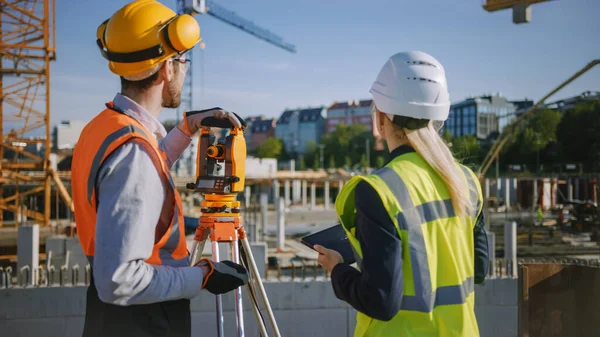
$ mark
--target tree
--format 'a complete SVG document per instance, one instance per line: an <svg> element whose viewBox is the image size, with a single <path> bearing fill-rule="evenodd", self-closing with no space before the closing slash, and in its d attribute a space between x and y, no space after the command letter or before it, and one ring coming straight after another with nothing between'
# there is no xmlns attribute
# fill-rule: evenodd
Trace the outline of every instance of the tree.
<svg viewBox="0 0 600 337"><path fill-rule="evenodd" d="M383 156L377 156L376 161L376 167L379 168L383 167L385 164L385 160Z"/></svg>
<svg viewBox="0 0 600 337"><path fill-rule="evenodd" d="M565 161L569 163L583 163L586 170L599 171L598 163L600 162L600 131L600 101L590 101L581 104L570 110L564 115L558 126L557 138L561 146Z"/></svg>
<svg viewBox="0 0 600 337"><path fill-rule="evenodd" d="M454 155L459 161L466 163L476 163L480 161L479 157L480 151L480 144L476 137L472 135L468 135L464 136L458 137L453 138L451 148Z"/></svg>
<svg viewBox="0 0 600 337"><path fill-rule="evenodd" d="M371 131L369 131L368 127L362 124L353 124L348 126L344 124L337 124L335 129L322 137L320 142L324 147L324 155L328 157L333 156L336 163L343 163L346 161L346 157L350 157L351 162L360 162L360 156L364 153L366 153L366 147L367 139L370 139L370 147L372 148L374 144L374 140Z"/></svg>
<svg viewBox="0 0 600 337"><path fill-rule="evenodd" d="M335 160L332 154L331 156L330 154L329 159L329 163L328 168L332 169L337 167L336 166Z"/></svg>
<svg viewBox="0 0 600 337"><path fill-rule="evenodd" d="M362 168L366 168L370 165L369 164L367 161L366 154L364 154L361 156L360 163L360 164Z"/></svg>
<svg viewBox="0 0 600 337"><path fill-rule="evenodd" d="M537 172L538 164L545 162L555 162L559 160L560 152L554 144L557 140L557 131L563 115L560 112L548 109L537 110L520 125L513 136L504 147L501 152L501 162L508 164L523 164Z"/></svg>
<svg viewBox="0 0 600 337"><path fill-rule="evenodd" d="M312 167L313 170L318 171L320 167L319 159L318 161L315 155L315 158L313 158L313 162Z"/></svg>
<svg viewBox="0 0 600 337"><path fill-rule="evenodd" d="M300 155L299 158L298 169L302 171L305 170L306 170L306 166L305 159L303 155Z"/></svg>
<svg viewBox="0 0 600 337"><path fill-rule="evenodd" d="M444 131L442 135L442 137L447 143L451 143L453 138L451 134L448 129L444 129Z"/></svg>
<svg viewBox="0 0 600 337"><path fill-rule="evenodd" d="M345 159L345 166L349 168L352 166L352 161L350 157L351 156L346 156Z"/></svg>
<svg viewBox="0 0 600 337"><path fill-rule="evenodd" d="M283 148L283 144L281 140L277 138L273 137L269 137L263 142L259 146L256 151L256 156L259 158L277 158L281 153Z"/></svg>
<svg viewBox="0 0 600 337"><path fill-rule="evenodd" d="M318 159L319 151L318 146L314 141L310 140L306 143L306 146L305 151L303 155L307 164L311 164L309 165L314 168L315 166L315 161L318 168L319 164L319 162L318 164L319 158Z"/></svg>

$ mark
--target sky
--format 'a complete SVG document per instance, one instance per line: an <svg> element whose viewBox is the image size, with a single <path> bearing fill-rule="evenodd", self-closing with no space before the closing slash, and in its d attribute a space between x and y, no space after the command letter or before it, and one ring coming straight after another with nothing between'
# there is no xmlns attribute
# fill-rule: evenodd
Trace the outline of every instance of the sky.
<svg viewBox="0 0 600 337"><path fill-rule="evenodd" d="M268 29L297 47L296 54L285 51L208 15L197 15L206 49L195 48L193 52L193 110L218 106L233 111L244 117L255 115L278 117L285 109L328 105L334 102L370 98L369 89L379 70L390 56L400 51L419 50L429 53L441 62L445 68L452 102L457 102L469 96L498 92L512 100L527 98L538 100L591 61L600 58L600 19L600 0L558 0L532 5L532 22L518 25L513 24L511 9L490 13L482 9L483 0L345 0L300 1L282 0L214 0L219 4L262 27ZM90 1L56 0L57 60L51 64L51 125L63 120L90 120L104 108L104 103L112 99L119 90L119 78L110 72L96 45L96 30L99 24L128 2L123 0ZM576 95L587 90L600 90L600 65L596 67L556 94L550 101ZM176 110L166 108L158 118L162 121L176 117ZM175 10L175 0L160 1Z"/></svg>

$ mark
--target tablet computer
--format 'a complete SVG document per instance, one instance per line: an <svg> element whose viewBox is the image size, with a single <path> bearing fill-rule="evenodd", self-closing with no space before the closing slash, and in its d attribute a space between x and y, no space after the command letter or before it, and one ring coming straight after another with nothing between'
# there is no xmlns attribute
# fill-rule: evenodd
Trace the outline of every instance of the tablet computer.
<svg viewBox="0 0 600 337"><path fill-rule="evenodd" d="M334 250L340 253L346 264L351 264L356 262L354 253L350 242L345 231L340 224L322 230L308 235L302 238L301 242L312 249L315 244L321 245L326 248Z"/></svg>

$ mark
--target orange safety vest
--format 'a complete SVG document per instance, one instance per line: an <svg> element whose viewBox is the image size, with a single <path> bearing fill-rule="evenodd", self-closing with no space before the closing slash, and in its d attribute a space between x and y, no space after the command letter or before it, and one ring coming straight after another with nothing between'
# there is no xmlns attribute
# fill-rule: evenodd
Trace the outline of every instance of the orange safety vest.
<svg viewBox="0 0 600 337"><path fill-rule="evenodd" d="M158 222L155 231L155 239L152 254L145 261L150 264L179 265L185 264L189 254L185 237L184 222L181 199L180 195L173 182L166 160L166 154L160 150L156 138L148 134L145 128L136 120L118 110L110 101L105 109L85 126L74 150L72 161L72 189L75 211L75 220L80 243L86 256L90 259L94 257L97 205L95 186L97 175L102 164L109 155L120 146L129 141L135 141L145 146L162 178L164 184L168 187L160 219L168 212L173 214L168 225Z"/></svg>

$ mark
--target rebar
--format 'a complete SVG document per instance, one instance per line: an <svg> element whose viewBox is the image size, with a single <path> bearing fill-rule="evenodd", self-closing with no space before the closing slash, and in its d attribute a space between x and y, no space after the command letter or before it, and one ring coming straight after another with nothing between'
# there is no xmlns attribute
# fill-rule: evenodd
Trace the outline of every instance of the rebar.
<svg viewBox="0 0 600 337"><path fill-rule="evenodd" d="M21 267L19 271L19 275L18 282L19 286L24 287L22 286L27 286L28 281L30 276L30 266L28 265L24 265L26 266ZM26 272L27 274L27 276L24 282L24 276L23 276Z"/></svg>

